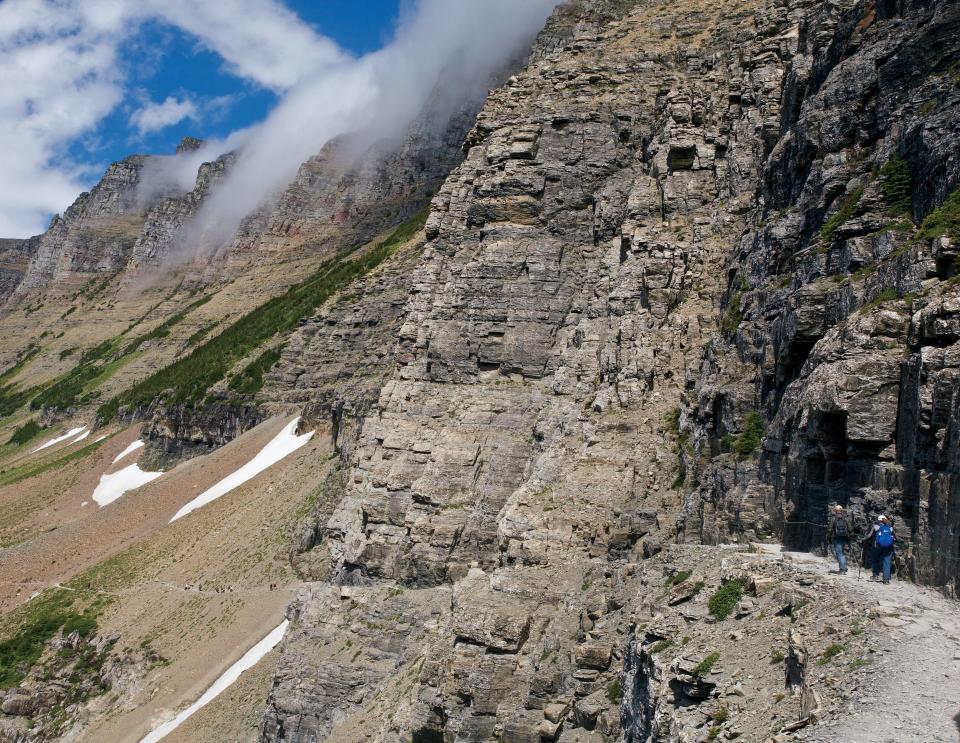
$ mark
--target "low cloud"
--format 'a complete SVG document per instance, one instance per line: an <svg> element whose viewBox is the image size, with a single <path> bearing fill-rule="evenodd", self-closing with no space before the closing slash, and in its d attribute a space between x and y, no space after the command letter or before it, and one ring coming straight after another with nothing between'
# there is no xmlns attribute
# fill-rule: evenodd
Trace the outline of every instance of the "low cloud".
<svg viewBox="0 0 960 743"><path fill-rule="evenodd" d="M293 180L300 165L335 137L349 133L357 147L397 137L407 129L432 95L446 101L450 109L484 89L494 73L526 48L559 0L477 0L454 2L447 0L420 0L402 20L393 41L381 50L359 58L321 67L289 90L263 123L245 132L236 163L202 208L184 241L201 249L213 249L231 239L243 218L273 198Z"/></svg>

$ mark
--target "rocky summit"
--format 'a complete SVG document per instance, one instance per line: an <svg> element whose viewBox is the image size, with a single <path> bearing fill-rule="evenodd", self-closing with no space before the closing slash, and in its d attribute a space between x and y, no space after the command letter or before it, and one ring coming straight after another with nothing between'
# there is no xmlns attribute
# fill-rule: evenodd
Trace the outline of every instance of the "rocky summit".
<svg viewBox="0 0 960 743"><path fill-rule="evenodd" d="M183 256L191 221L237 161L232 152L200 166L193 190L143 186L165 156L134 156L115 164L39 237L0 241L0 434L0 741L136 741L173 720L167 740L278 743L619 743L957 741L960 652L960 383L960 2L936 0L565 0L481 100L431 101L402 137L361 148L343 136L303 163L293 183L244 221L229 243ZM892 585L878 583L860 539L883 514L896 532ZM848 571L829 570L831 515L839 504L849 525ZM278 639L215 699L201 695L276 628Z"/></svg>

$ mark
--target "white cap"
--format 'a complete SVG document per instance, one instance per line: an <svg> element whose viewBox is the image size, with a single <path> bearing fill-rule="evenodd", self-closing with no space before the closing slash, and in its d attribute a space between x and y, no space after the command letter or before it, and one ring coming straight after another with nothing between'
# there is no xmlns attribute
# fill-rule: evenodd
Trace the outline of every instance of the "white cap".
<svg viewBox="0 0 960 743"><path fill-rule="evenodd" d="M888 520L886 516L884 515L880 515L878 518L878 520L882 521L886 521Z"/></svg>

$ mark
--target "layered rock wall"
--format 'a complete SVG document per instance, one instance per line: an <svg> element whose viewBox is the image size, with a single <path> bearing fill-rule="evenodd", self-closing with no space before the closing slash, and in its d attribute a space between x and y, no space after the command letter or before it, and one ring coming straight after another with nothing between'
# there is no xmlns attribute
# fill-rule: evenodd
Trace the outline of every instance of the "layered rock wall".
<svg viewBox="0 0 960 743"><path fill-rule="evenodd" d="M559 9L533 51L529 68L492 93L467 139L467 157L440 188L426 226L428 242L415 269L394 350L395 369L362 425L356 449L350 452L343 498L318 528L332 586L307 590L290 609L291 624L262 726L262 741L326 740L513 741L617 739L621 730L616 698L607 690L619 674L627 622L637 588L631 566L674 538L680 444L670 422L680 405L686 375L715 329L726 256L745 226L762 159L773 143L756 132L778 130L781 89L780 50L796 47L789 16L757 4L574 3ZM377 640L366 639L362 627L377 628ZM388 721L367 711L390 708Z"/></svg>

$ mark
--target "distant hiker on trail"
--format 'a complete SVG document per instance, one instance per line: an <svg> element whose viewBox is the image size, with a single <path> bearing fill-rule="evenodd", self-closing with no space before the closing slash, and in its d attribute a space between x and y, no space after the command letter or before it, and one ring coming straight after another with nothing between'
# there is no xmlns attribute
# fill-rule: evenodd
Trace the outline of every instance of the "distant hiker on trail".
<svg viewBox="0 0 960 743"><path fill-rule="evenodd" d="M862 543L871 548L872 564L872 580L879 580L882 570L882 581L885 585L890 583L892 560L894 551L895 535L891 524L885 515L880 515L877 520L872 526L870 532L864 539Z"/></svg>
<svg viewBox="0 0 960 743"><path fill-rule="evenodd" d="M839 574L847 574L847 562L845 554L849 539L850 531L850 523L845 514L842 505L835 505L834 515L829 527L828 537L838 564Z"/></svg>

